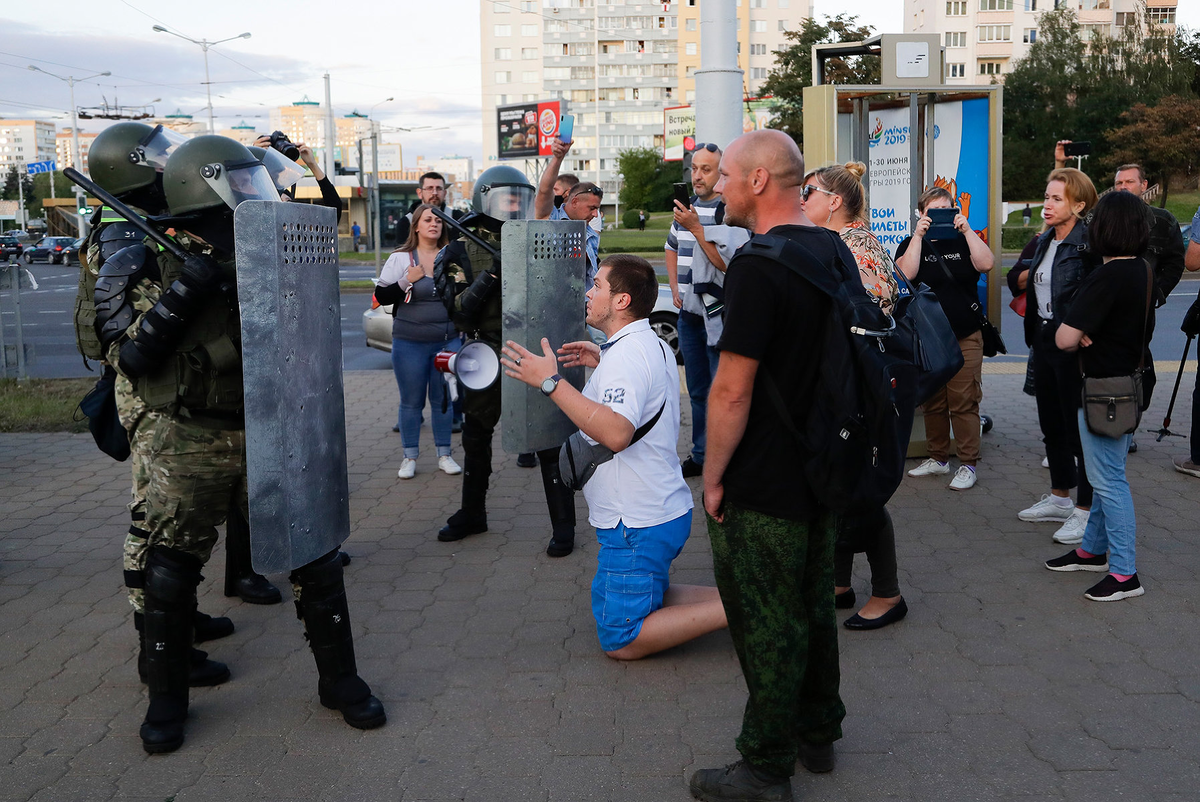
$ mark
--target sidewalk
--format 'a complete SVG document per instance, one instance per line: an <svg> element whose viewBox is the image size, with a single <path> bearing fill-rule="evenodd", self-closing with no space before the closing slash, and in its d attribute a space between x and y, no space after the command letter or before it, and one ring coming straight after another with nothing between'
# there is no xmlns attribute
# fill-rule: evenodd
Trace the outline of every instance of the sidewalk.
<svg viewBox="0 0 1200 802"><path fill-rule="evenodd" d="M194 691L186 744L176 754L148 757L137 735L146 700L134 666L134 630L119 571L129 468L100 455L87 435L1 435L0 448L9 478L0 491L0 794L3 800L468 800L475 802L687 801L686 779L695 769L731 763L746 691L727 634L717 633L640 663L620 664L603 657L596 642L588 595L597 549L579 498L579 547L571 557L552 561L542 552L549 534L539 475L497 449L487 534L443 545L433 535L458 502L459 481L438 472L432 447L422 454L415 480L398 481L399 437L392 433L397 399L390 372L346 374L352 531L347 577L360 671L388 708L388 726L368 733L352 729L316 701L316 672L291 605L256 607L224 598L219 588L225 559L219 547L201 587L200 609L233 617L238 632L204 647L234 672L229 684ZM1047 572L1040 562L1065 550L1050 541L1054 526L1018 522L1015 512L1048 491L1033 401L1020 393L1023 375L987 373L983 410L996 420L984 444L978 487L950 493L941 477L906 481L893 500L902 588L911 611L905 622L877 632L841 632L843 694L848 712L833 774L796 776L796 798L834 802L1002 800L1195 800L1200 782L1200 638L1195 634L1200 591L1199 481L1172 471L1169 458L1186 452L1187 440L1158 443L1144 433L1129 468L1139 520L1139 568L1147 594L1126 602L1099 605L1081 597L1095 576ZM700 515L673 579L711 585L711 551ZM1160 424L1170 389L1161 384L1144 426ZM1182 391L1172 429L1187 432L1189 407ZM864 557L854 583L861 599L869 592Z"/></svg>

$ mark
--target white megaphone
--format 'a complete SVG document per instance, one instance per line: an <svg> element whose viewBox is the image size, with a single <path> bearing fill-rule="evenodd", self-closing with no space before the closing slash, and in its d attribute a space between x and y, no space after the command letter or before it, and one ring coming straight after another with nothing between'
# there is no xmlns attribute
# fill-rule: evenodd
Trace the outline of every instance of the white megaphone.
<svg viewBox="0 0 1200 802"><path fill-rule="evenodd" d="M435 356L435 366L438 371L456 376L467 390L480 391L490 388L498 380L500 373L499 355L492 346L482 340L472 340L465 343L458 352L440 351Z"/></svg>

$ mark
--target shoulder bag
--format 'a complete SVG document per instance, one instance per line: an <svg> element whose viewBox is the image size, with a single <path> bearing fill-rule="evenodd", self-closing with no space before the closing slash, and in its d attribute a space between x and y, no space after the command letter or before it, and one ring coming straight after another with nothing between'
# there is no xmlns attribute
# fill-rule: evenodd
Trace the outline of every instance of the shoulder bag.
<svg viewBox="0 0 1200 802"><path fill-rule="evenodd" d="M988 319L977 299L962 292L939 252L932 242L927 242L931 252L935 255L940 266L945 274L967 305L979 325L983 340L983 346L982 350L985 357L993 357L999 354L1007 354L1007 350L1001 334Z"/></svg>
<svg viewBox="0 0 1200 802"><path fill-rule="evenodd" d="M911 351L907 355L919 368L916 404L923 404L939 390L963 368L964 360L957 338L934 292L926 285L912 283L898 270L897 278L909 290L898 301L893 314L897 324L891 340L903 350Z"/></svg>
<svg viewBox="0 0 1200 802"><path fill-rule="evenodd" d="M1143 385L1143 373L1145 354L1145 336L1154 285L1153 274L1147 264L1147 294L1142 336L1139 344L1141 352L1137 369L1130 375L1103 378L1083 376L1082 401L1086 425L1092 434L1116 439L1124 435L1133 433L1139 424L1142 411ZM1079 362L1082 374L1082 355Z"/></svg>

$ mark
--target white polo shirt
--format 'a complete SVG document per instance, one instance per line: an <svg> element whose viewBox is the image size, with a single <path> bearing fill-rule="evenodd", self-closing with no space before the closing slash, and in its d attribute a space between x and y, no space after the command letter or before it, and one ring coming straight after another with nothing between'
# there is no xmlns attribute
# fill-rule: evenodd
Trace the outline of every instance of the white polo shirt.
<svg viewBox="0 0 1200 802"><path fill-rule="evenodd" d="M693 508L692 494L682 475L677 449L680 424L680 383L675 358L649 326L648 320L642 319L629 324L613 334L602 353L600 362L585 386L583 395L616 411L638 428L645 424L663 407L661 417L644 437L599 466L583 490L589 509L589 522L599 529L613 528L621 521L628 527L641 528L658 525L677 518Z"/></svg>

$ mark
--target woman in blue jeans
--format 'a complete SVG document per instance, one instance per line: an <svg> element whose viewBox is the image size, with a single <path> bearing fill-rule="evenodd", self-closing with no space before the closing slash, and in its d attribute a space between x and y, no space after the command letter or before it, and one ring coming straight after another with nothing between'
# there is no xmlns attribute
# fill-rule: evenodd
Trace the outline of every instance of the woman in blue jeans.
<svg viewBox="0 0 1200 802"><path fill-rule="evenodd" d="M1098 201L1089 226L1089 251L1103 260L1081 283L1054 337L1060 350L1078 353L1084 377L1103 378L1131 375L1151 359L1148 347L1154 328L1151 270L1138 254L1145 252L1149 242L1150 212L1140 197L1127 192L1113 192ZM1116 601L1144 594L1136 568L1136 523L1131 492L1126 475L1126 464L1131 432L1114 438L1090 430L1082 407L1076 413L1087 474L1093 488L1093 502L1080 547L1044 563L1049 570L1064 572L1085 571L1108 573L1104 578L1084 593L1092 601ZM1142 405L1149 405L1148 387Z"/></svg>
<svg viewBox="0 0 1200 802"><path fill-rule="evenodd" d="M382 269L375 296L378 303L394 307L392 361L400 396L399 426L404 454L398 477L408 480L415 475L422 415L427 396L431 407L431 421L440 470L452 476L462 472L451 456L452 411L448 402L446 383L434 366L434 355L441 350L458 350L459 344L457 334L436 291L432 277L436 255L448 241L448 234L428 204L422 204L414 210L408 238L389 258Z"/></svg>

